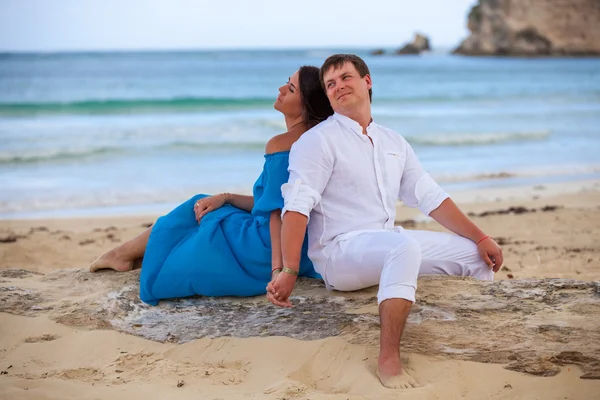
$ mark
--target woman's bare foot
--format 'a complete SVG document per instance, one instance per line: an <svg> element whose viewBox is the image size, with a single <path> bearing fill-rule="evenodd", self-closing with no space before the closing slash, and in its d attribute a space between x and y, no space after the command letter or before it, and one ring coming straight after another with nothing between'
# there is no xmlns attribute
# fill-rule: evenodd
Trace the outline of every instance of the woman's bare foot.
<svg viewBox="0 0 600 400"><path fill-rule="evenodd" d="M418 383L403 369L399 358L395 359L381 360L381 357L378 364L377 375L380 381L384 387L392 389L403 389L419 387Z"/></svg>
<svg viewBox="0 0 600 400"><path fill-rule="evenodd" d="M134 265L134 261L130 261L119 258L118 249L119 248L115 248L104 254L98 258L91 264L89 268L91 272L95 272L101 269L112 269L116 271L121 272L131 271Z"/></svg>

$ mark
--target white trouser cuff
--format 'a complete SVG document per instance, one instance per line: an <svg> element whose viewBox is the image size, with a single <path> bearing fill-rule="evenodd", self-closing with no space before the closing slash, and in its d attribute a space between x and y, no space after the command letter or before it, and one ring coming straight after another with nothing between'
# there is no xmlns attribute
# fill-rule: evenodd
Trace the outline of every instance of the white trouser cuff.
<svg viewBox="0 0 600 400"><path fill-rule="evenodd" d="M383 301L390 299L397 298L408 300L415 304L416 299L415 298L416 288L412 286L408 285L400 284L394 285L389 285L384 288L380 287L377 297L379 306Z"/></svg>

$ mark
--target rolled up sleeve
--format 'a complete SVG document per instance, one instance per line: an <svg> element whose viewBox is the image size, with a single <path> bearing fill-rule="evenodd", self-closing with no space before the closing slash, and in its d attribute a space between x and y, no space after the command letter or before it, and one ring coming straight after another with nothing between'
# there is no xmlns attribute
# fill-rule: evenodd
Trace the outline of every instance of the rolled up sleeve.
<svg viewBox="0 0 600 400"><path fill-rule="evenodd" d="M406 150L406 163L401 180L399 197L409 207L417 208L426 215L428 215L440 206L443 201L450 197L422 167L414 151L408 142L405 142Z"/></svg>
<svg viewBox="0 0 600 400"><path fill-rule="evenodd" d="M290 211L301 213L310 219L310 212L320 202L322 194L333 170L333 157L327 144L318 131L309 131L302 136L292 147L290 151L288 170L290 174L288 182L282 185L281 190L284 201L284 205L281 216Z"/></svg>

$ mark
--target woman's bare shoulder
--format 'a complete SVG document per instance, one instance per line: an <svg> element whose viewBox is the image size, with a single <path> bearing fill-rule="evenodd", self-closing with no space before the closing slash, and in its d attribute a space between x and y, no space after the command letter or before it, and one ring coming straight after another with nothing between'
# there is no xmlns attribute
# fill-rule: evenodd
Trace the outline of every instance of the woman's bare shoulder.
<svg viewBox="0 0 600 400"><path fill-rule="evenodd" d="M294 142L296 141L297 137L295 137L286 132L275 136L270 139L267 143L265 149L265 153L269 154L286 151L289 151Z"/></svg>

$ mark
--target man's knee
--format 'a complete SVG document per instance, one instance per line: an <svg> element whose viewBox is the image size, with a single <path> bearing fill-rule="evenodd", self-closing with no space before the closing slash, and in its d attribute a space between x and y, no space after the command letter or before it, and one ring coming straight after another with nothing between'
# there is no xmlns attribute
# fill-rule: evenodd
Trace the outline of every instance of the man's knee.
<svg viewBox="0 0 600 400"><path fill-rule="evenodd" d="M378 296L378 305L384 301L392 298L403 299L415 303L415 293L417 286L417 278L421 262L421 248L418 242L411 238L407 238L390 251L385 260L381 276Z"/></svg>
<svg viewBox="0 0 600 400"><path fill-rule="evenodd" d="M378 305L386 300L394 298L407 300L413 303L415 302L415 293L417 286L417 278L421 262L421 248L418 242L411 238L407 238L390 251L386 257L381 275L378 296Z"/></svg>
<svg viewBox="0 0 600 400"><path fill-rule="evenodd" d="M390 251L386 259L384 264L388 265L392 264L402 268L406 268L415 267L418 272L422 257L422 252L420 244L416 240L409 236L404 236L403 241Z"/></svg>

